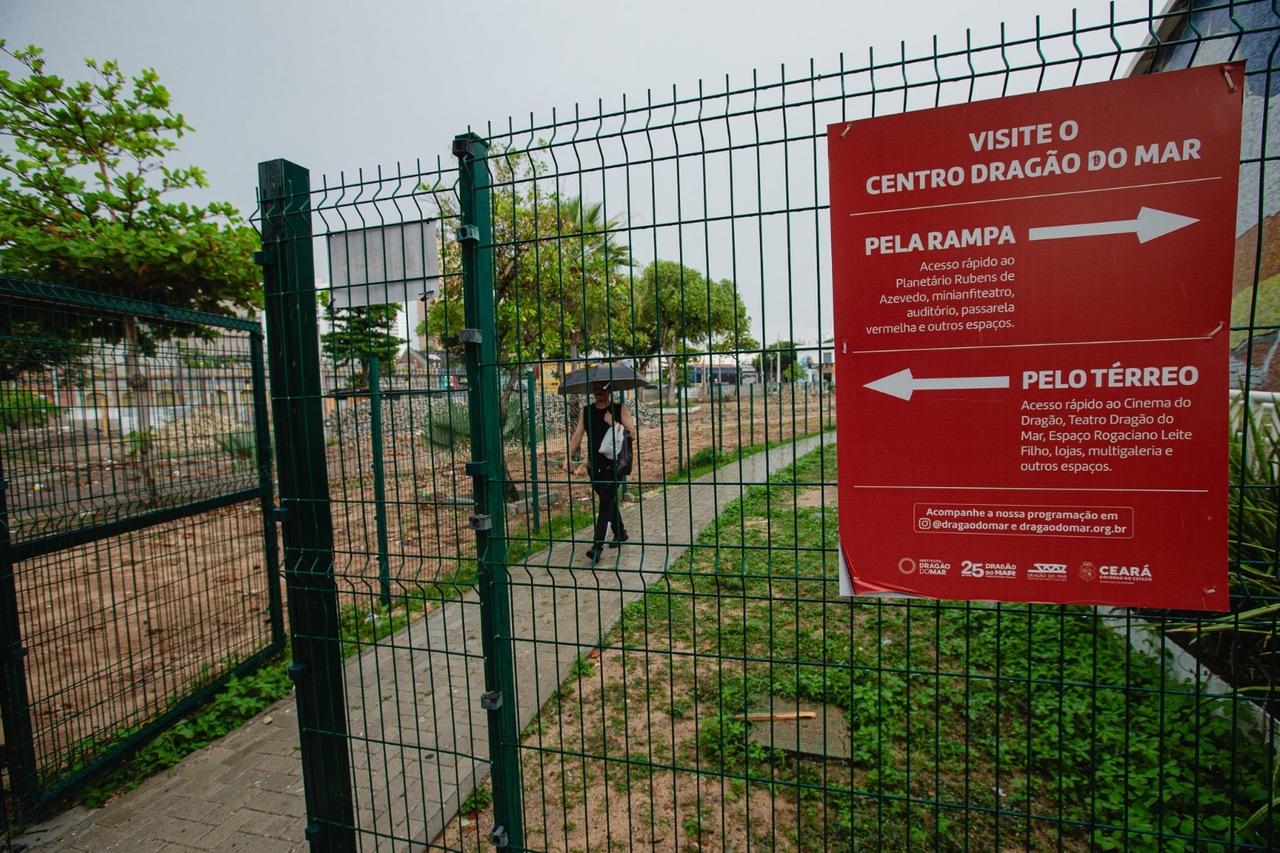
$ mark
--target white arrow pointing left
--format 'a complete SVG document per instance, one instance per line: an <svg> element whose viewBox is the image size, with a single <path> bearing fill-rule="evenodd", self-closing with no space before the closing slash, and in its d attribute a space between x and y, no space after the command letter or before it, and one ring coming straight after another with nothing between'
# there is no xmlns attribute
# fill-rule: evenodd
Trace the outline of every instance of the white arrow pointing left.
<svg viewBox="0 0 1280 853"><path fill-rule="evenodd" d="M866 388L904 400L910 400L914 391L961 390L1003 388L1010 388L1010 376L953 377L933 378L915 378L909 368L866 384Z"/></svg>
<svg viewBox="0 0 1280 853"><path fill-rule="evenodd" d="M1057 226L1036 227L1028 229L1028 239L1032 241L1131 233L1137 236L1140 243L1144 243L1198 222L1198 219L1142 206L1135 219L1072 224Z"/></svg>

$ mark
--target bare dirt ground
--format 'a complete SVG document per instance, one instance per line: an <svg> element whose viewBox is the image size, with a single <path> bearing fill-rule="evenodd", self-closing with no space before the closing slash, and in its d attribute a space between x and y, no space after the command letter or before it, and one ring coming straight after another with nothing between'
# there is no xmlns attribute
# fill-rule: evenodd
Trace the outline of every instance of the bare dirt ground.
<svg viewBox="0 0 1280 853"><path fill-rule="evenodd" d="M616 649L594 650L581 667L581 677L549 702L525 738L522 753L522 788L527 792L525 812L526 845L537 850L578 851L645 849L668 851L718 851L773 848L775 827L796 823L795 798L771 794L767 787L688 770L665 770L661 767L697 767L700 727L686 689L693 678L688 647L626 652ZM477 853L488 848L487 829L493 825L492 804L457 816L435 842Z"/></svg>
<svg viewBox="0 0 1280 853"><path fill-rule="evenodd" d="M61 772L93 757L122 732L145 723L237 662L264 647L270 641L266 592L268 583L261 534L261 512L255 503L240 505L68 549L15 566L20 625L28 654L25 660L38 765L44 777L55 778Z"/></svg>

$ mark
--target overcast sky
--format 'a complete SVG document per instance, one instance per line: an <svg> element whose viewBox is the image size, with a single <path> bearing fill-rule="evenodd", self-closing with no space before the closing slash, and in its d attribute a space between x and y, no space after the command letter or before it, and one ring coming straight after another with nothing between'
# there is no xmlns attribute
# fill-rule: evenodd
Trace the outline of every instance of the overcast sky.
<svg viewBox="0 0 1280 853"><path fill-rule="evenodd" d="M1070 27L1071 6L1057 0L903 0L765 3L754 0L598 2L378 2L223 0L202 3L159 0L0 0L0 32L10 45L40 44L53 69L78 79L83 57L118 58L128 72L153 66L197 132L184 141L179 161L200 165L209 175L208 199L227 199L247 213L253 210L257 162L283 155L319 174L447 155L449 139L467 127L547 116L552 107L620 103L620 95L643 96L646 88L668 95L673 82L691 92L700 78L722 85L725 73L745 81L755 67L775 79L781 63L798 74L814 57L821 68L832 68L842 50L852 65L865 62L869 46L888 58L906 41L908 53L926 52L935 33L944 49L961 47L968 27L979 45L997 41L1002 20L1011 36L1030 36L1038 13L1046 33ZM1080 0L1080 25L1104 23L1109 15L1107 2ZM1122 0L1115 5L1121 20L1145 13L1146 0Z"/></svg>

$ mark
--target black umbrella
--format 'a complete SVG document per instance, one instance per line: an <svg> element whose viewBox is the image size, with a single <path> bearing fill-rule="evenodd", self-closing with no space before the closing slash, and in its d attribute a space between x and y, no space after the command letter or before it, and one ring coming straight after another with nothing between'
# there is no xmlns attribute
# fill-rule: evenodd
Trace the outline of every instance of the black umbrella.
<svg viewBox="0 0 1280 853"><path fill-rule="evenodd" d="M650 383L638 376L632 368L623 363L613 362L573 371L565 377L559 388L561 395L589 394L596 383L605 383L610 391L622 391L648 387Z"/></svg>

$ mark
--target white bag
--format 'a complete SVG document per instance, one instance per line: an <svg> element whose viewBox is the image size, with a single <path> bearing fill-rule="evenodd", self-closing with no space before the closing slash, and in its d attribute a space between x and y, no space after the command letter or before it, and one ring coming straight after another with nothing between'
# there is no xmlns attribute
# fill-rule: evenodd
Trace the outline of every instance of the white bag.
<svg viewBox="0 0 1280 853"><path fill-rule="evenodd" d="M616 459L617 454L623 443L626 433L625 427L619 423L614 423L605 434L599 448L599 453L607 458L611 460Z"/></svg>

